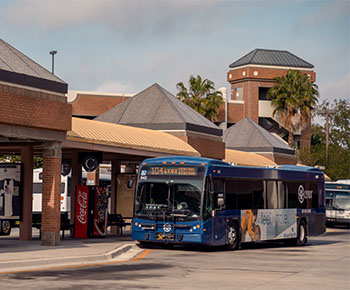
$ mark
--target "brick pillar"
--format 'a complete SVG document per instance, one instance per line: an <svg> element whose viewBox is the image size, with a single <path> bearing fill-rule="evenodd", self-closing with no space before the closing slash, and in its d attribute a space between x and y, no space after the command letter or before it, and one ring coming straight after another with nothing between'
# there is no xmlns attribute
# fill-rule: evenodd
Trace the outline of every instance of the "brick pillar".
<svg viewBox="0 0 350 290"><path fill-rule="evenodd" d="M23 146L21 149L21 155L23 170L23 188L22 211L22 219L20 225L20 229L19 240L32 240L32 208L33 176L33 146Z"/></svg>
<svg viewBox="0 0 350 290"><path fill-rule="evenodd" d="M61 176L61 142L45 142L43 150L43 170L42 193L42 214L41 243L42 245L53 246L59 245L60 241L60 198Z"/></svg>

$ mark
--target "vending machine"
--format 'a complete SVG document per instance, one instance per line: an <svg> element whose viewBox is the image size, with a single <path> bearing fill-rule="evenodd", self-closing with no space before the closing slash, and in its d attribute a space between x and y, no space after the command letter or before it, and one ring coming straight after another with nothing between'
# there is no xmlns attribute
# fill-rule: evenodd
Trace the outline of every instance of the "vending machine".
<svg viewBox="0 0 350 290"><path fill-rule="evenodd" d="M108 198L107 191L105 187L88 186L84 185L78 185L76 193L76 201L75 220L74 237L78 238L99 237L106 237L107 233L107 216Z"/></svg>

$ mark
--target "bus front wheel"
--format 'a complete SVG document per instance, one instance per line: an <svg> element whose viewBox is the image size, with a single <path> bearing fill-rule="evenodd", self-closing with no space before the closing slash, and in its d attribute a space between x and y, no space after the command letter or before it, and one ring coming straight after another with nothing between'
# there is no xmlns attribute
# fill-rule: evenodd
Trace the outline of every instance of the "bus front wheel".
<svg viewBox="0 0 350 290"><path fill-rule="evenodd" d="M227 229L227 249L230 250L235 250L239 249L240 244L239 237L239 232L238 227L236 223L232 223Z"/></svg>

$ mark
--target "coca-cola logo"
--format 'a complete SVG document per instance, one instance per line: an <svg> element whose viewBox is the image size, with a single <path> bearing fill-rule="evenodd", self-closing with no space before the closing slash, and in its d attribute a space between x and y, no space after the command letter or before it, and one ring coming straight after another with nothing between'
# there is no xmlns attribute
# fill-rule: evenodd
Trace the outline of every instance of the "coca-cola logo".
<svg viewBox="0 0 350 290"><path fill-rule="evenodd" d="M82 224L85 224L87 221L87 213L88 201L88 197L87 192L86 192L79 190L78 193L77 200L79 207L78 211L77 216L78 221Z"/></svg>

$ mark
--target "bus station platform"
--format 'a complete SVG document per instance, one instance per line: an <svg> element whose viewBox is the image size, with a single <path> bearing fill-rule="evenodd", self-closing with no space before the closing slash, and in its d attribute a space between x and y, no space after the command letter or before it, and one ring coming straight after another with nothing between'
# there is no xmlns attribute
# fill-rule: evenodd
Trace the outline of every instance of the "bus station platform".
<svg viewBox="0 0 350 290"><path fill-rule="evenodd" d="M34 271L65 268L91 266L101 264L115 263L132 260L144 251L144 250L137 246L137 243L131 240L131 233L127 232L122 236L108 236L104 238L79 239L67 237L61 240L59 246L42 246L38 235L33 235L32 241L20 241L18 238L18 232L14 229L10 236L0 236L0 273L12 273L26 271Z"/></svg>

